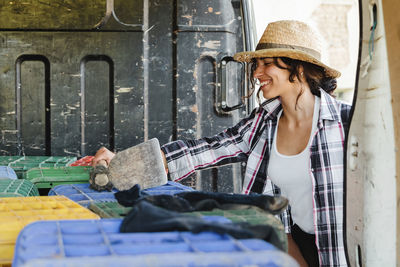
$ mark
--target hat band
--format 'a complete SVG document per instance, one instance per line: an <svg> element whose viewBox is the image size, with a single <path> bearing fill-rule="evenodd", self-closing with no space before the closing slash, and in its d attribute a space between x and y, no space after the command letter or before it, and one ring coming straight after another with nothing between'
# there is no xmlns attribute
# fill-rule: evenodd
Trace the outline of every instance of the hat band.
<svg viewBox="0 0 400 267"><path fill-rule="evenodd" d="M316 51L316 50L305 47L293 45L280 44L274 43L259 43L256 48L256 50L268 49L281 48L286 48L294 50L299 50L308 54L312 56L318 60L320 60L321 56L320 52Z"/></svg>

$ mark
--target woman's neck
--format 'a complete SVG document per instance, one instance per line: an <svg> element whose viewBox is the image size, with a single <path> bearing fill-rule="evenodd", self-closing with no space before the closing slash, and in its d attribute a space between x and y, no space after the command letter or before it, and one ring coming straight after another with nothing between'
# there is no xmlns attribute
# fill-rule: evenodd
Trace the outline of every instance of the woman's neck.
<svg viewBox="0 0 400 267"><path fill-rule="evenodd" d="M311 90L307 87L303 87L303 91L299 97L301 90L294 90L295 92L287 95L281 96L281 100L283 111L282 117L289 122L295 123L297 124L307 120L312 119L314 111L314 107L315 97L311 92Z"/></svg>

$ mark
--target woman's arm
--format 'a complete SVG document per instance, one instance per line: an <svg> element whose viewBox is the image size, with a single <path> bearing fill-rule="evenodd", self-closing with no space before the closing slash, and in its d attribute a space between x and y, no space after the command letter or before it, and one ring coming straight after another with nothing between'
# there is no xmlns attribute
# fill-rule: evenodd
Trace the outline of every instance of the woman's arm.
<svg viewBox="0 0 400 267"><path fill-rule="evenodd" d="M169 173L172 180L178 180L186 178L196 170L206 169L211 167L220 166L236 162L246 161L250 150L250 144L254 131L254 119L261 115L254 110L249 116L243 119L236 125L212 137L207 137L195 140L179 140L163 145L161 149L165 155L168 166Z"/></svg>

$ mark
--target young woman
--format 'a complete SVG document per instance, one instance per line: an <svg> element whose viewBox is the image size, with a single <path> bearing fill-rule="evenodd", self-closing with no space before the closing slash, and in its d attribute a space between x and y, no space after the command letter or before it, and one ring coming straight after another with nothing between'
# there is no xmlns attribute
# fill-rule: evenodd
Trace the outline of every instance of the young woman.
<svg viewBox="0 0 400 267"><path fill-rule="evenodd" d="M170 178L176 181L183 179L197 170L213 167L235 162L247 162L242 194L256 193L282 195L288 198L290 206L281 217L288 235L289 245L289 253L303 265L316 266L346 266L343 238L343 157L345 134L349 121L350 106L337 101L331 94L336 88L336 78L341 74L321 62L321 44L318 36L307 24L297 21L277 21L268 25L257 46L256 51L239 53L234 56L236 60L250 63L253 87L257 82L259 86L258 96L262 95L266 100L247 117L234 126L214 136L195 140L178 140L162 146ZM102 149L96 155L95 160L105 159L109 161L113 155L110 151Z"/></svg>

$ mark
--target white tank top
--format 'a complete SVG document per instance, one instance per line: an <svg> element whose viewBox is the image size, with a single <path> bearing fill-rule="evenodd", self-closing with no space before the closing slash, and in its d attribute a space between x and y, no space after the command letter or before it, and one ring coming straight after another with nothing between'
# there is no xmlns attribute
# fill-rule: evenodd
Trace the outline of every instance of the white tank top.
<svg viewBox="0 0 400 267"><path fill-rule="evenodd" d="M299 226L303 231L311 234L315 234L313 220L312 183L312 179L310 171L310 145L317 128L318 115L320 103L320 98L315 95L315 101L311 134L307 146L303 151L296 155L283 155L278 152L276 146L276 139L279 120L282 113L282 110L278 115L278 121L274 136L272 148L268 168L268 175L272 182L280 188L282 196L288 198L291 209L292 221Z"/></svg>

